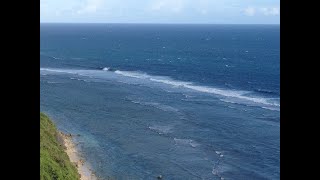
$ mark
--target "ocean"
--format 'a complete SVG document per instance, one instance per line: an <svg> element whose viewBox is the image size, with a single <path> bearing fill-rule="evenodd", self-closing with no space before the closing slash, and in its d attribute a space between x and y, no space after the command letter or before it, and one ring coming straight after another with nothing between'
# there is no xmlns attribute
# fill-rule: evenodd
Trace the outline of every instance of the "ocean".
<svg viewBox="0 0 320 180"><path fill-rule="evenodd" d="M189 180L204 179L236 179L280 179L280 25L211 25L137 24L40 24L40 110L49 115L61 131L78 135L75 140L82 155L98 176L105 179L109 177L117 179L156 179L160 174L165 179Z"/></svg>

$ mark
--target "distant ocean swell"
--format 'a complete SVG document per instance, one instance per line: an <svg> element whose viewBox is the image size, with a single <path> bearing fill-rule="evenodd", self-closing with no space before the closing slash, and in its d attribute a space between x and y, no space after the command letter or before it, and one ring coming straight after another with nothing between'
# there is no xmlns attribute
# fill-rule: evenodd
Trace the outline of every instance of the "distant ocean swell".
<svg viewBox="0 0 320 180"><path fill-rule="evenodd" d="M224 102L236 104L240 104L252 106L258 106L266 109L280 111L280 105L279 98L270 98L259 96L253 96L249 95L253 92L248 91L234 90L218 88L206 86L198 85L193 84L195 83L175 80L169 77L163 76L158 76L150 75L146 73L135 71L126 71L116 70L112 68L109 67L90 69L71 69L49 68L40 68L40 72L47 72L41 75L46 75L51 72L52 73L57 73L70 74L82 76L86 76L92 78L96 77L99 78L108 78L108 73L114 73L125 77L143 80L168 85L172 87L179 88L184 88L198 92L216 95L220 96L220 100Z"/></svg>

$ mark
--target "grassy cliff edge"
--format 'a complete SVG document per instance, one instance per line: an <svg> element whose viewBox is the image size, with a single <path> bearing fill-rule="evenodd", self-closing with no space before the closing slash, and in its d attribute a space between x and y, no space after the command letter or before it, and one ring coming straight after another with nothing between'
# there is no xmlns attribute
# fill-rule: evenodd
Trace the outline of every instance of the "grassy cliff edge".
<svg viewBox="0 0 320 180"><path fill-rule="evenodd" d="M57 138L58 134L57 128L49 118L44 114L40 112L40 180L53 180L51 179L59 180L66 180L64 179L73 180L79 180L80 176L74 164L70 160L64 149L62 144L58 142Z"/></svg>

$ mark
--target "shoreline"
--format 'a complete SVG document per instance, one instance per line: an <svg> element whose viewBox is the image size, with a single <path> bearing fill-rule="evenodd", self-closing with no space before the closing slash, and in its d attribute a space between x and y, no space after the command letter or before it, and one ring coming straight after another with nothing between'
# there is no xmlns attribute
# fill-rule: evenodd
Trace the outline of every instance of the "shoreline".
<svg viewBox="0 0 320 180"><path fill-rule="evenodd" d="M64 146L65 151L69 157L70 161L75 164L76 167L80 176L80 180L98 180L98 179L91 169L85 162L81 157L72 138L72 135L70 134L66 134L62 132L58 132L59 136L61 139L62 143Z"/></svg>

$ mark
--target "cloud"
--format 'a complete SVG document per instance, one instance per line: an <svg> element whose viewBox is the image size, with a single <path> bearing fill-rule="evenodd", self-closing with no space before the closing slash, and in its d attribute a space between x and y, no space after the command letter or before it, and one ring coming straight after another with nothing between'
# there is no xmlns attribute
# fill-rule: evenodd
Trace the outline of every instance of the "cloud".
<svg viewBox="0 0 320 180"><path fill-rule="evenodd" d="M280 15L280 8L276 7L271 7L273 8L261 8L260 10L264 15L269 16L269 15L274 16Z"/></svg>
<svg viewBox="0 0 320 180"><path fill-rule="evenodd" d="M244 9L244 14L248 16L254 16L256 12L256 9L253 7L246 7L248 8Z"/></svg>
<svg viewBox="0 0 320 180"><path fill-rule="evenodd" d="M280 8L279 0L268 0L258 1L246 0L242 1L234 0L137 0L53 0L40 0L40 8L41 22L112 22L184 22L197 23L201 22L206 23L254 23L256 22L261 23L261 21L279 22Z"/></svg>
<svg viewBox="0 0 320 180"><path fill-rule="evenodd" d="M151 11L170 11L176 13L177 13L181 12L185 5L185 1L181 0L158 0L151 3L150 8Z"/></svg>
<svg viewBox="0 0 320 180"><path fill-rule="evenodd" d="M92 13L96 13L98 9L99 9L104 5L104 1L102 0L87 0L85 4L77 11L77 14L83 14Z"/></svg>
<svg viewBox="0 0 320 180"><path fill-rule="evenodd" d="M244 9L244 14L248 16L253 16L259 14L261 14L267 16L275 16L280 15L280 8L276 7L264 7L260 8L250 7L246 7L248 8Z"/></svg>

